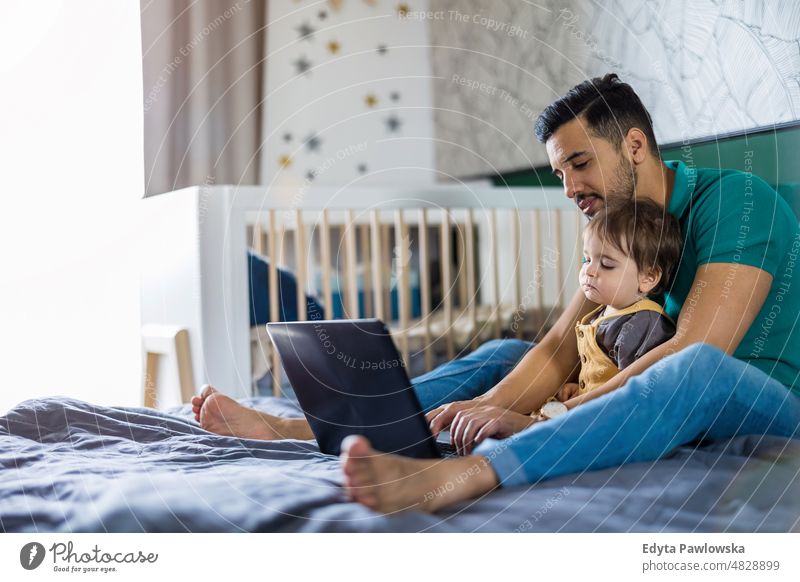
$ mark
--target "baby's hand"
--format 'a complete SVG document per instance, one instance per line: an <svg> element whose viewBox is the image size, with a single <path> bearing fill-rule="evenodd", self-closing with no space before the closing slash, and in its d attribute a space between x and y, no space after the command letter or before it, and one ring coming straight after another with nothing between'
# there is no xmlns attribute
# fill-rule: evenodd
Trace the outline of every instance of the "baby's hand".
<svg viewBox="0 0 800 582"><path fill-rule="evenodd" d="M580 386L576 383L565 383L562 387L556 394L556 399L561 402L565 402L580 394Z"/></svg>

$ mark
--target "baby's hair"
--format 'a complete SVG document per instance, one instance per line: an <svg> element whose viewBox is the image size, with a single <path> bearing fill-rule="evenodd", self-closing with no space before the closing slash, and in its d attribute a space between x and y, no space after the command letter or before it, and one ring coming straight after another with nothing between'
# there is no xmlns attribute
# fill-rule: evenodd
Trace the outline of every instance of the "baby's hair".
<svg viewBox="0 0 800 582"><path fill-rule="evenodd" d="M640 272L656 270L662 274L657 285L650 291L649 295L659 295L669 288L669 282L681 256L682 239L678 220L666 211L663 206L647 198L635 199L608 204L594 215L586 227L586 233L592 233L632 258Z"/></svg>

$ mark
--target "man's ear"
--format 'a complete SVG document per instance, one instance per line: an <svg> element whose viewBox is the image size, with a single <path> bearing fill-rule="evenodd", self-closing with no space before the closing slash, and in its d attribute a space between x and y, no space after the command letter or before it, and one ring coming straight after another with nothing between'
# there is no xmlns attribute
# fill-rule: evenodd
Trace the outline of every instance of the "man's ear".
<svg viewBox="0 0 800 582"><path fill-rule="evenodd" d="M654 268L653 269L649 269L645 272L640 272L638 277L639 279L639 292L646 295L650 293L654 287L658 284L662 276L661 270Z"/></svg>
<svg viewBox="0 0 800 582"><path fill-rule="evenodd" d="M643 163L646 159L648 149L647 138L643 132L639 129L634 127L629 129L624 140L624 145L632 162L637 165Z"/></svg>

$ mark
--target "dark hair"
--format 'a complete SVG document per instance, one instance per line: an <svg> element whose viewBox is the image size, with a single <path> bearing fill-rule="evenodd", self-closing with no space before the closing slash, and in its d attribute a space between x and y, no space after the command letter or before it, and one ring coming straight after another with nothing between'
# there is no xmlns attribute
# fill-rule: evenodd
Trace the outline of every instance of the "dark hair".
<svg viewBox="0 0 800 582"><path fill-rule="evenodd" d="M619 80L616 74L610 73L602 77L596 77L585 81L570 89L566 95L545 108L535 123L535 133L539 143L544 143L564 124L579 116L584 118L593 134L610 142L619 150L625 137L630 129L635 127L641 130L647 138L651 153L656 157L660 157L650 115L631 86Z"/></svg>
<svg viewBox="0 0 800 582"><path fill-rule="evenodd" d="M669 288L669 281L680 260L682 243L679 221L655 201L646 198L634 199L630 201L610 203L596 213L586 227L586 233L591 232L632 258L640 272L655 269L661 272L661 278L648 295L657 296Z"/></svg>

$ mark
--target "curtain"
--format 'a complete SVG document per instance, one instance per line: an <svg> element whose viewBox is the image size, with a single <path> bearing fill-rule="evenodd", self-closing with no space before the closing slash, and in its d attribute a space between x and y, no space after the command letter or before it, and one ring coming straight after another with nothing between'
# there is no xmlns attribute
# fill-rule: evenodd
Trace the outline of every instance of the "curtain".
<svg viewBox="0 0 800 582"><path fill-rule="evenodd" d="M258 182L258 155L262 125L260 104L263 96L263 71L265 43L266 2L261 0L140 0L143 64L145 191L148 196L193 185L230 184L254 184Z"/></svg>

